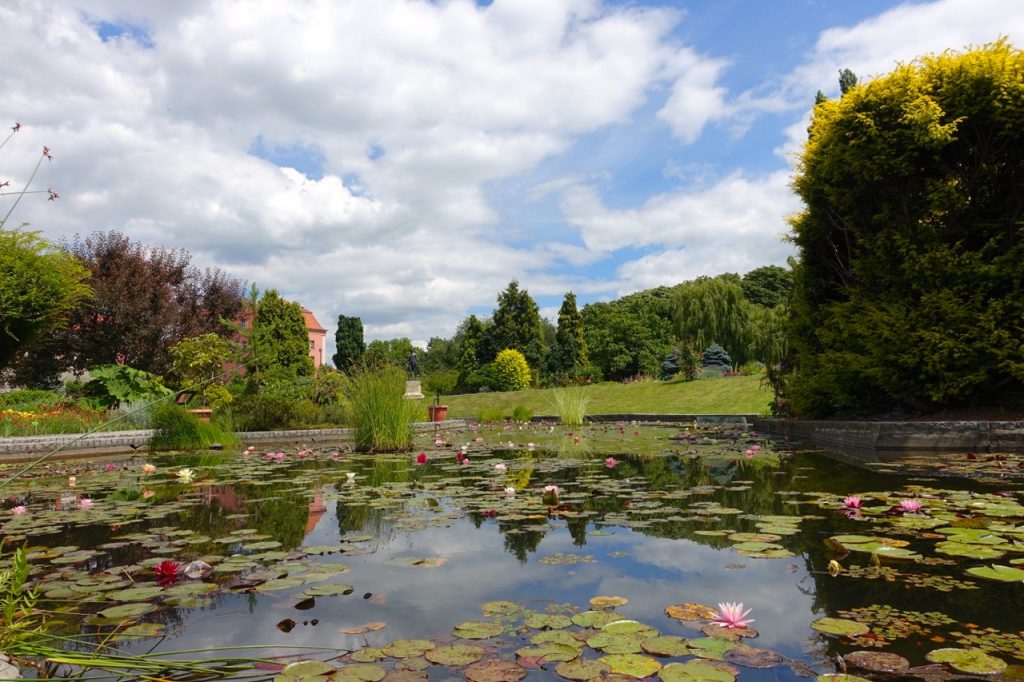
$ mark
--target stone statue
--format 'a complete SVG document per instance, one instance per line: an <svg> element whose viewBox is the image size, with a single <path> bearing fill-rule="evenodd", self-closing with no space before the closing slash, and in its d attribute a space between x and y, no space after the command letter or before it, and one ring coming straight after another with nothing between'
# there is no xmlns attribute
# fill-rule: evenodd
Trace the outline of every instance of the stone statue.
<svg viewBox="0 0 1024 682"><path fill-rule="evenodd" d="M411 377L416 377L418 373L417 358L415 351L414 350L410 352L407 364L407 369Z"/></svg>

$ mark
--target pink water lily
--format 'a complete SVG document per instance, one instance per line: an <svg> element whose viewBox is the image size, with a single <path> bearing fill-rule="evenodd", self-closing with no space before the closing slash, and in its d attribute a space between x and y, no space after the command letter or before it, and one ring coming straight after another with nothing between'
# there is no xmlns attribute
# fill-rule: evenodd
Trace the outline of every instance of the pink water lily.
<svg viewBox="0 0 1024 682"><path fill-rule="evenodd" d="M554 485L546 485L543 490L547 494L552 494L558 496L561 492L558 486Z"/></svg>
<svg viewBox="0 0 1024 682"><path fill-rule="evenodd" d="M860 497L856 496L848 496L843 499L845 509L860 509L862 501Z"/></svg>
<svg viewBox="0 0 1024 682"><path fill-rule="evenodd" d="M605 461L605 466L608 468L614 468L619 462L613 457L608 457Z"/></svg>
<svg viewBox="0 0 1024 682"><path fill-rule="evenodd" d="M912 499L902 499L899 504L902 511L909 513L920 513L922 506L919 501Z"/></svg>
<svg viewBox="0 0 1024 682"><path fill-rule="evenodd" d="M415 460L417 464L427 464L428 460L428 457L425 452L420 452L417 456Z"/></svg>
<svg viewBox="0 0 1024 682"><path fill-rule="evenodd" d="M156 472L157 468L156 466L150 463L147 463L143 465L142 469L144 473L149 474Z"/></svg>
<svg viewBox="0 0 1024 682"><path fill-rule="evenodd" d="M754 450L752 449L747 449L745 452L745 456L748 458L752 458L754 455Z"/></svg>
<svg viewBox="0 0 1024 682"><path fill-rule="evenodd" d="M21 515L27 513L27 507L24 505L17 505L10 510L13 515Z"/></svg>
<svg viewBox="0 0 1024 682"><path fill-rule="evenodd" d="M749 619L745 617L750 613L750 609L743 611L743 603L718 603L720 613L719 617L711 621L727 628L744 628L754 621L754 619Z"/></svg>
<svg viewBox="0 0 1024 682"><path fill-rule="evenodd" d="M494 468L497 473L505 473L507 470L507 466L502 463L498 463L500 464L496 464Z"/></svg>
<svg viewBox="0 0 1024 682"><path fill-rule="evenodd" d="M93 500L89 498L83 498L79 501L78 505L80 509L85 510L91 509L93 506Z"/></svg>

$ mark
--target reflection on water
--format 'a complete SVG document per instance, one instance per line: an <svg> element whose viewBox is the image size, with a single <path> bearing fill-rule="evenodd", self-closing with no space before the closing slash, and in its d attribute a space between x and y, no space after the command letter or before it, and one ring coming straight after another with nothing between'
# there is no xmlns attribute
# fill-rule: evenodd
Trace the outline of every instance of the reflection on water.
<svg viewBox="0 0 1024 682"><path fill-rule="evenodd" d="M448 436L469 441L467 465L455 460L458 444L431 450L425 466L406 455L288 456L282 463L260 455L159 456L157 476L140 474L141 460L130 461L114 472L82 465L18 484L4 506L28 505L29 514L4 517L3 534L31 546L37 574L53 600L65 596L63 588L101 570L145 584L156 561L203 559L214 565L216 589L138 618L166 625L165 637L131 640L124 646L138 650L265 644L317 646L349 651L402 638L450 639L453 625L481 618L481 603L508 599L538 611L565 603L583 608L596 595L624 595L630 602L617 611L672 635L703 636L664 614L667 604L742 601L751 611L761 635L751 643L809 663L818 671L830 670L828 656L869 647L899 653L921 665L928 650L965 641L984 628L1016 633L1024 595L1019 585L975 580L964 569L992 562L932 552L936 526L959 522L967 528L967 511L939 511L917 525L883 508L874 519L847 516L836 501L853 492L877 500L891 494L937 500L974 490L1020 505L1017 480L935 480L864 468L813 453L778 453L767 442L732 429L681 433L675 429L610 425L569 433L543 429ZM879 560L874 554L840 551L825 541L836 534L880 533L879 527L925 557L919 561ZM818 635L809 625L818 617L839 615L869 622L875 630L854 640ZM348 569L318 582L271 590L264 587L303 564ZM1024 521L1010 508L999 520L1010 558L1024 556ZM310 584L351 584L351 594L302 599ZM743 679L794 677L789 667L764 671L744 670ZM196 484L179 483L173 474L182 465L199 470ZM1010 662L1024 661L1024 642L1015 654L1012 641L998 654ZM386 628L354 636L340 631L377 621ZM110 605L97 594L78 608L89 613ZM79 561L53 562L81 550L96 550ZM96 500L92 511L76 508L85 493ZM558 500L542 499L544 486L558 486ZM844 567L837 576L827 570L832 558ZM78 478L74 491L64 483L69 471ZM295 622L287 633L278 625L287 618ZM948 619L918 616L941 611ZM51 558L45 548L65 549ZM103 624L82 626L103 632Z"/></svg>

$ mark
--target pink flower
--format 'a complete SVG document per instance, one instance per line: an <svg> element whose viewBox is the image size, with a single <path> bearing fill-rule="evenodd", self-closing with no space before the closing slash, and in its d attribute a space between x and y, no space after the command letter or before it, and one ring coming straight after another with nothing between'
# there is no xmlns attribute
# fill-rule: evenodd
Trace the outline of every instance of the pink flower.
<svg viewBox="0 0 1024 682"><path fill-rule="evenodd" d="M711 621L727 628L744 628L754 621L754 619L749 619L745 617L750 613L750 609L743 611L743 603L718 603L720 613L719 617Z"/></svg>
<svg viewBox="0 0 1024 682"><path fill-rule="evenodd" d="M107 463L104 468L106 472L111 472L116 470L116 465L113 463Z"/></svg>
<svg viewBox="0 0 1024 682"><path fill-rule="evenodd" d="M919 501L911 499L902 499L900 503L901 510L906 513L920 513L922 506Z"/></svg>
<svg viewBox="0 0 1024 682"><path fill-rule="evenodd" d="M285 458L285 453L283 452L275 452L272 457L275 461L279 462L284 460Z"/></svg>
<svg viewBox="0 0 1024 682"><path fill-rule="evenodd" d="M560 490L558 486L554 485L548 485L543 488L544 493L549 494L553 494L556 496L560 494Z"/></svg>
<svg viewBox="0 0 1024 682"><path fill-rule="evenodd" d="M747 449L744 454L748 458L752 458L754 455L754 451L751 449Z"/></svg>
<svg viewBox="0 0 1024 682"><path fill-rule="evenodd" d="M13 515L21 515L27 513L27 507L24 505L17 505L10 510Z"/></svg>
<svg viewBox="0 0 1024 682"><path fill-rule="evenodd" d="M340 456L338 451L332 451L331 453L331 457L334 461L335 460L339 459L339 455Z"/></svg>
<svg viewBox="0 0 1024 682"><path fill-rule="evenodd" d="M445 445L445 443L443 439L439 437L437 438L436 438L434 442L435 446L441 446Z"/></svg>
<svg viewBox="0 0 1024 682"><path fill-rule="evenodd" d="M504 473L507 471L507 467L504 463L499 463L494 466L495 471L498 473Z"/></svg>
<svg viewBox="0 0 1024 682"><path fill-rule="evenodd" d="M469 457L463 457L460 464L464 466L469 464L471 462L470 461Z"/></svg>
<svg viewBox="0 0 1024 682"><path fill-rule="evenodd" d="M89 498L83 498L79 501L78 505L80 509L85 510L91 509L93 506L93 501Z"/></svg>
<svg viewBox="0 0 1024 682"><path fill-rule="evenodd" d="M143 472L147 474L151 474L155 472L157 468L155 465L149 463L145 463L142 468Z"/></svg>
<svg viewBox="0 0 1024 682"><path fill-rule="evenodd" d="M479 436L475 438L475 442L478 443L483 443L483 437L479 437Z"/></svg>
<svg viewBox="0 0 1024 682"><path fill-rule="evenodd" d="M147 489L142 492L142 495L143 499L147 499L151 497L155 494L154 491Z"/></svg>
<svg viewBox="0 0 1024 682"><path fill-rule="evenodd" d="M761 451L761 449L762 449L760 445L754 445L750 448L756 453Z"/></svg>
<svg viewBox="0 0 1024 682"><path fill-rule="evenodd" d="M844 498L843 502L846 509L861 509L861 498L857 496L849 496Z"/></svg>
<svg viewBox="0 0 1024 682"><path fill-rule="evenodd" d="M420 452L417 456L415 460L417 464L427 464L428 458L425 452Z"/></svg>
<svg viewBox="0 0 1024 682"><path fill-rule="evenodd" d="M460 451L456 451L455 456L455 458L456 462L461 463L463 460L465 456L461 450Z"/></svg>
<svg viewBox="0 0 1024 682"><path fill-rule="evenodd" d="M614 468L618 463L619 462L613 458L615 457L608 457L605 461L605 466L608 468Z"/></svg>

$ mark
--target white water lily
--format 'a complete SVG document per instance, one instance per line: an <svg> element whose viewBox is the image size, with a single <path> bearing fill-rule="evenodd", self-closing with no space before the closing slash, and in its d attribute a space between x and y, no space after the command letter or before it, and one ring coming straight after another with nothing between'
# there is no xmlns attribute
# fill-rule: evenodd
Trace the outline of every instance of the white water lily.
<svg viewBox="0 0 1024 682"><path fill-rule="evenodd" d="M177 476L180 482L185 483L189 483L193 481L196 473L195 469L187 468L178 469Z"/></svg>
<svg viewBox="0 0 1024 682"><path fill-rule="evenodd" d="M505 494L509 496L514 496L516 491L514 487L506 487L504 490Z"/></svg>

